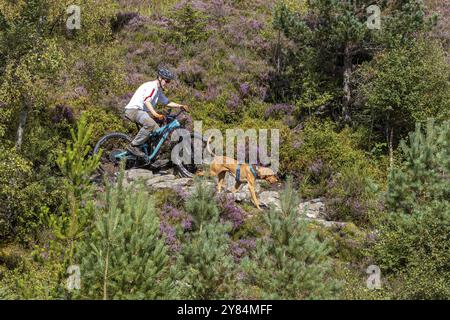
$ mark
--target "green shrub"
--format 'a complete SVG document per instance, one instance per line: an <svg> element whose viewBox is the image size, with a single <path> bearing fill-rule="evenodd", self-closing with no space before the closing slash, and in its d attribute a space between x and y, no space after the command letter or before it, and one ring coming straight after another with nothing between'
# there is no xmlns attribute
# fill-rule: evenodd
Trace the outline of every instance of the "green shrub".
<svg viewBox="0 0 450 320"><path fill-rule="evenodd" d="M79 294L80 298L101 299L146 299L173 298L175 284L170 277L167 250L161 235L158 216L153 206L153 201L144 191L137 191L131 187L123 187L123 170L116 186L108 186L95 213L91 235L79 244L77 252L81 261L80 265L82 288Z"/></svg>
<svg viewBox="0 0 450 320"><path fill-rule="evenodd" d="M47 188L50 184L45 184L40 181L36 181L33 172L32 163L21 156L16 152L15 148L7 148L0 146L0 201L2 204L0 207L0 238L3 241L14 239L22 242L26 242L30 240L35 236L42 224L39 218L39 212L48 206L52 205L54 194L48 192Z"/></svg>
<svg viewBox="0 0 450 320"><path fill-rule="evenodd" d="M18 253L9 253L9 255L18 254L15 258L16 261L5 271L0 273L0 299L21 299L38 299L42 300L55 299L59 299L63 298L60 280L60 275L63 271L63 265L53 260L47 260L43 263L35 261L32 254L22 251ZM4 252L0 251L0 260L4 260Z"/></svg>
<svg viewBox="0 0 450 320"><path fill-rule="evenodd" d="M379 168L380 164L362 151L360 145L363 134L359 131L353 131L349 128L338 131L335 124L329 121L320 122L316 119L311 119L305 123L301 131L293 132L289 130L282 131L281 138L280 153L281 173L296 175L301 194L305 197L323 197L327 199L330 218L338 220L350 219L360 224L368 221L368 213L376 203L377 184L383 181L383 174Z"/></svg>
<svg viewBox="0 0 450 320"><path fill-rule="evenodd" d="M387 195L387 204L389 211L379 222L379 238L372 251L373 258L380 267L386 280L386 284L394 297L404 299L450 299L450 293L448 284L450 280L450 257L449 253L450 241L450 201L448 183L450 142L449 135L449 124L435 125L433 121L429 121L425 135L417 125L416 131L410 134L409 144L402 142L402 149L404 153L405 160L398 168L394 168L389 176Z"/></svg>
<svg viewBox="0 0 450 320"><path fill-rule="evenodd" d="M208 33L206 30L207 22L207 18L204 13L200 11L193 8L192 4L188 3L172 13L172 28L173 32L171 35L170 40L175 43L183 45L197 43L195 42L206 40L208 37Z"/></svg>
<svg viewBox="0 0 450 320"><path fill-rule="evenodd" d="M352 166L348 167L343 167L338 174L331 178L325 197L326 197L325 203L327 208L326 214L328 219L335 220L351 221L361 226L371 224L371 217L379 212L381 208L381 196L380 187L374 181L372 168L365 163L356 163Z"/></svg>
<svg viewBox="0 0 450 320"><path fill-rule="evenodd" d="M72 265L73 259L75 247L75 243L78 238L82 237L86 227L89 223L93 209L93 204L89 201L93 195L93 190L91 182L91 176L99 166L101 153L91 156L87 156L92 148L87 144L93 132L93 125L88 125L86 117L82 116L77 125L77 131L71 129L72 140L67 142L65 151L60 152L56 161L59 168L64 177L63 183L66 194L66 202L63 202L62 211L60 215L52 214L47 213L44 217L53 233L60 242L60 250L66 260Z"/></svg>
<svg viewBox="0 0 450 320"><path fill-rule="evenodd" d="M117 114L117 112L110 111L103 108L93 107L85 111L83 111L83 115L86 117L87 123L95 126L95 130L92 134L89 140L89 145L94 146L101 137L108 133L113 132L122 132L126 133L131 132L136 132L136 126L132 122L123 120L120 114Z"/></svg>
<svg viewBox="0 0 450 320"><path fill-rule="evenodd" d="M186 238L181 249L179 257L177 261L177 269L183 277L179 279L180 291L180 297L187 299L221 299L232 298L232 293L234 286L234 263L229 251L230 240L228 234L232 228L230 223L224 223L219 221L219 210L213 196L214 190L197 182L195 191L187 201L186 206L186 211L194 217L193 231L186 234Z"/></svg>
<svg viewBox="0 0 450 320"><path fill-rule="evenodd" d="M378 133L378 138L371 141L388 141L390 135L389 130L393 130L394 143L398 142L414 129L415 122L423 122L429 117L434 117L439 120L447 120L450 116L450 68L446 59L445 53L440 44L426 39L419 39L408 45L382 52L375 57L372 61L362 66L355 75L355 82L359 84L356 90L356 103L353 109L355 121Z"/></svg>
<svg viewBox="0 0 450 320"><path fill-rule="evenodd" d="M409 143L402 141L401 146L405 159L401 165L390 172L388 183L388 189L386 202L390 210L402 213L410 213L418 206L429 203L434 200L439 201L447 201L450 197L450 191L448 179L450 172L450 122L445 122L441 125L435 125L433 120L429 120L427 124L425 133L422 132L420 124L417 124L416 130L409 135Z"/></svg>
<svg viewBox="0 0 450 320"><path fill-rule="evenodd" d="M331 275L331 259L329 258L330 248L327 243L318 241L316 234L308 231L306 221L299 217L297 211L298 199L292 186L292 180L288 180L286 188L280 196L282 213L271 210L265 219L270 231L269 237L258 239L256 251L252 259L246 258L244 263L246 272L246 280L250 286L258 287L262 298L277 299L323 299L335 297L339 283Z"/></svg>
<svg viewBox="0 0 450 320"><path fill-rule="evenodd" d="M113 49L105 50L104 45L96 46L94 45L84 48L82 59L75 62L80 65L79 70L73 70L73 73L78 77L79 81L77 85L83 85L86 89L93 101L103 101L104 97L109 95L118 93L124 79L123 65L119 59L121 52Z"/></svg>
<svg viewBox="0 0 450 320"><path fill-rule="evenodd" d="M372 254L375 261L380 266L385 283L395 298L402 299L450 299L450 290L448 284L450 280L450 256L448 248L450 247L450 202L439 202L435 201L417 208L410 214L390 214L379 230L380 234L379 239L374 247Z"/></svg>

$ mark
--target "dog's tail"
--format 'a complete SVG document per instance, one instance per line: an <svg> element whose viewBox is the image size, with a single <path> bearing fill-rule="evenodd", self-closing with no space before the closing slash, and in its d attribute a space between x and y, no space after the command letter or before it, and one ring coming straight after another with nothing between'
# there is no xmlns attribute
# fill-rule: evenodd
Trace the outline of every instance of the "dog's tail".
<svg viewBox="0 0 450 320"><path fill-rule="evenodd" d="M213 136L212 134L207 140L206 147L207 150L210 154L211 155L214 157L217 155L211 150L210 143Z"/></svg>

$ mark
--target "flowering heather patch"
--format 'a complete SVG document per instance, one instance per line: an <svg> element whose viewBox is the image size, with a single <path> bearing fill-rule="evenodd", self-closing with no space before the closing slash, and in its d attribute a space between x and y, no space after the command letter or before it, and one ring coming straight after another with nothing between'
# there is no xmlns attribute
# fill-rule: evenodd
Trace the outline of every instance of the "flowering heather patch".
<svg viewBox="0 0 450 320"><path fill-rule="evenodd" d="M192 230L193 219L191 215L188 215L188 217L182 220L181 225L184 231L187 231Z"/></svg>
<svg viewBox="0 0 450 320"><path fill-rule="evenodd" d="M243 224L245 215L245 211L239 207L235 205L234 198L232 195L226 195L222 197L219 197L219 201L221 209L221 221L227 221L231 222L234 230L238 228Z"/></svg>
<svg viewBox="0 0 450 320"><path fill-rule="evenodd" d="M176 237L176 231L175 227L174 227L169 224L165 222L161 222L160 225L160 231L165 237L165 242L169 247L170 251L176 252L180 250L181 246L178 239Z"/></svg>
<svg viewBox="0 0 450 320"><path fill-rule="evenodd" d="M347 205L353 213L357 215L361 215L365 213L368 209L368 207L367 202L360 199L356 197L352 197L345 200L346 207Z"/></svg>
<svg viewBox="0 0 450 320"><path fill-rule="evenodd" d="M247 83L241 83L239 87L239 91L242 97L245 97L249 95L250 89L250 85Z"/></svg>
<svg viewBox="0 0 450 320"><path fill-rule="evenodd" d="M245 61L247 60L243 58L234 54L233 54L229 56L229 60L233 65L235 70L240 72L245 71L247 66L248 66L248 61Z"/></svg>
<svg viewBox="0 0 450 320"><path fill-rule="evenodd" d="M232 111L236 111L238 108L240 101L240 99L238 95L234 93L233 93L229 99L227 100L226 104L229 110L230 109Z"/></svg>
<svg viewBox="0 0 450 320"><path fill-rule="evenodd" d="M126 55L127 59L134 59L139 56L143 57L143 58L153 54L155 54L156 50L157 50L156 46L152 42L146 41L147 42L142 42L138 47L134 46L129 48L129 52Z"/></svg>
<svg viewBox="0 0 450 320"><path fill-rule="evenodd" d="M271 43L264 39L259 35L254 36L256 37L251 38L253 39L248 43L248 47L255 50L261 54L267 53L271 50L272 46Z"/></svg>
<svg viewBox="0 0 450 320"><path fill-rule="evenodd" d="M317 176L322 172L323 167L323 163L322 159L318 158L320 159L316 159L313 163L308 166L308 170L313 174Z"/></svg>
<svg viewBox="0 0 450 320"><path fill-rule="evenodd" d="M181 243L179 238L177 238L177 230L181 227L182 231L188 231L192 229L193 220L192 216L187 213L183 210L176 207L170 204L166 203L163 207L160 213L160 217L161 221L160 226L161 231L166 237L166 244L170 247L171 251L175 252L181 250ZM187 194L182 196L187 198Z"/></svg>
<svg viewBox="0 0 450 320"><path fill-rule="evenodd" d="M185 83L190 86L194 86L197 83L202 83L202 80L206 72L205 69L194 61L187 61L189 62L180 63L180 64L176 70L179 79Z"/></svg>
<svg viewBox="0 0 450 320"><path fill-rule="evenodd" d="M112 102L115 107L119 107L122 108L126 106L129 102L131 99L133 95L133 92L129 92L127 93L114 99L113 100Z"/></svg>
<svg viewBox="0 0 450 320"><path fill-rule="evenodd" d="M267 88L265 87L259 87L259 96L262 101L264 101L266 99L267 95Z"/></svg>
<svg viewBox="0 0 450 320"><path fill-rule="evenodd" d="M169 204L165 204L162 210L162 214L163 218L177 220L182 217L183 214L184 213L175 207Z"/></svg>
<svg viewBox="0 0 450 320"><path fill-rule="evenodd" d="M181 50L176 46L172 44L167 44L162 48L164 48L164 52L165 56L166 56L173 59L173 58L177 58L181 57Z"/></svg>
<svg viewBox="0 0 450 320"><path fill-rule="evenodd" d="M130 73L126 75L125 80L128 85L136 85L141 84L144 80L144 75L139 73ZM132 95L132 93L130 97L129 95L131 94L127 94L126 97L131 99Z"/></svg>
<svg viewBox="0 0 450 320"><path fill-rule="evenodd" d="M202 11L206 11L208 8L208 3L207 1L197 0L182 0L175 4L173 8L175 10L179 10L186 6L187 5L191 5L193 9Z"/></svg>
<svg viewBox="0 0 450 320"><path fill-rule="evenodd" d="M232 14L233 10L233 8L228 5L224 0L211 0L213 1L209 1L208 13L210 13L210 15L216 19L221 19L226 17Z"/></svg>
<svg viewBox="0 0 450 320"><path fill-rule="evenodd" d="M206 91L203 96L206 101L212 101L216 99L220 94L220 92L216 86L212 85L207 87Z"/></svg>
<svg viewBox="0 0 450 320"><path fill-rule="evenodd" d="M249 23L250 28L256 31L258 31L262 29L264 25L264 23L258 20L254 19L250 19L248 23Z"/></svg>
<svg viewBox="0 0 450 320"><path fill-rule="evenodd" d="M246 255L251 251L255 249L256 247L256 240L252 238L248 239L240 239L237 241L233 241L230 246L231 252L234 259L237 263Z"/></svg>
<svg viewBox="0 0 450 320"><path fill-rule="evenodd" d="M83 86L79 86L74 89L74 92L79 96L87 96L88 94L88 93L87 89Z"/></svg>
<svg viewBox="0 0 450 320"><path fill-rule="evenodd" d="M157 18L153 19L154 24L164 29L168 29L170 25L170 19L166 17L162 16L158 16Z"/></svg>
<svg viewBox="0 0 450 320"><path fill-rule="evenodd" d="M174 189L175 193L183 200L185 201L189 196L189 193L184 190L183 187L179 186L175 186Z"/></svg>
<svg viewBox="0 0 450 320"><path fill-rule="evenodd" d="M124 28L124 27L128 25L133 25L132 30L135 30L144 23L145 19L144 17L139 16L139 14L135 12L119 12L116 16L111 23L111 27L113 32L117 32Z"/></svg>

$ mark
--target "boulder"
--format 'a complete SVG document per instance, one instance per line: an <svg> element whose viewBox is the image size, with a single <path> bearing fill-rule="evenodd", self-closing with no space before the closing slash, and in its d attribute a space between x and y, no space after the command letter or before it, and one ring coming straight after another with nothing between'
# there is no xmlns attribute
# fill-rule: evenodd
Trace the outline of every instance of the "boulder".
<svg viewBox="0 0 450 320"><path fill-rule="evenodd" d="M261 205L270 208L271 205L274 205L276 210L280 210L281 208L279 197L279 193L275 191L264 191L256 195Z"/></svg>
<svg viewBox="0 0 450 320"><path fill-rule="evenodd" d="M237 192L235 193L234 194L234 200L238 202L241 202L245 200L249 200L250 198L250 197L249 193L241 192Z"/></svg>
<svg viewBox="0 0 450 320"><path fill-rule="evenodd" d="M143 179L145 181L153 177L154 176L152 172L152 171L144 169L130 169L125 171L125 178L126 178L128 182L135 181L139 179Z"/></svg>
<svg viewBox="0 0 450 320"><path fill-rule="evenodd" d="M156 184L160 182L165 182L176 179L174 175L161 175L157 174L159 175L155 175L151 178L146 181L146 185L151 188Z"/></svg>
<svg viewBox="0 0 450 320"><path fill-rule="evenodd" d="M325 205L320 198L316 198L318 199L313 199L299 204L298 210L301 215L306 215L306 217L313 219L324 219L325 217Z"/></svg>
<svg viewBox="0 0 450 320"><path fill-rule="evenodd" d="M188 185L192 184L192 179L190 178L181 178L179 179L172 179L167 181L163 181L152 184L150 187L156 189L170 188L171 189L178 188L182 188L184 191L183 187L185 187Z"/></svg>

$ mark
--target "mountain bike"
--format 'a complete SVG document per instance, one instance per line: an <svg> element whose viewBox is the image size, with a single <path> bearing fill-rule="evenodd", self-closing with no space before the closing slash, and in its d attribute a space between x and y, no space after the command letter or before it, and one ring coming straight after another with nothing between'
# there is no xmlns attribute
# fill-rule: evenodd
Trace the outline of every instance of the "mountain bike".
<svg viewBox="0 0 450 320"><path fill-rule="evenodd" d="M200 148L202 155L206 145L206 139L201 134L195 133L183 134L179 130L184 128L177 118L184 110L180 110L177 114L171 115L170 108L165 117L165 125L150 133L148 141L139 147L145 155L145 158L137 157L125 149L133 139L125 133L118 132L114 132L104 135L96 144L93 152L96 154L102 150L99 169L102 174L106 174L110 176L115 176L120 169L120 163L124 160L126 169L135 168L140 168L159 169L164 166L169 165L173 165L181 177L193 177L199 169L199 165L194 162L194 148ZM177 152L172 152L173 148L177 145L181 146ZM140 126L136 124L139 130Z"/></svg>

